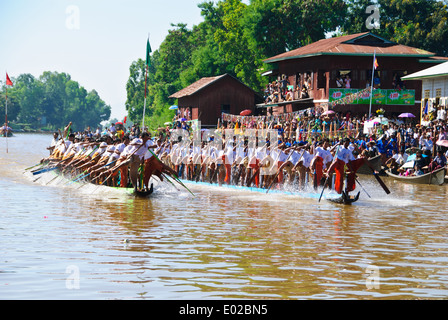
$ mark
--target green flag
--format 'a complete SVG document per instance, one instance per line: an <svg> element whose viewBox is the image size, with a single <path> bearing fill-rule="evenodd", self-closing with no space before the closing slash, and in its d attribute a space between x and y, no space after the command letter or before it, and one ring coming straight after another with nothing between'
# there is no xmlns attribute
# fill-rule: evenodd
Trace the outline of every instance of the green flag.
<svg viewBox="0 0 448 320"><path fill-rule="evenodd" d="M149 37L147 41L146 56L146 63L148 67L151 65L150 59L151 47L149 41Z"/></svg>

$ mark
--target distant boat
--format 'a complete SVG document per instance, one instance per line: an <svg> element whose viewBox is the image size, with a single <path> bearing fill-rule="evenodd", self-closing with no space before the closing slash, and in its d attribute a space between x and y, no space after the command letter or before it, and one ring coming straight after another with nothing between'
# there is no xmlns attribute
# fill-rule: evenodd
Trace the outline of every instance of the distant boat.
<svg viewBox="0 0 448 320"><path fill-rule="evenodd" d="M13 135L12 131L10 130L6 130L8 131L2 130L0 128L0 136L3 137L12 137Z"/></svg>

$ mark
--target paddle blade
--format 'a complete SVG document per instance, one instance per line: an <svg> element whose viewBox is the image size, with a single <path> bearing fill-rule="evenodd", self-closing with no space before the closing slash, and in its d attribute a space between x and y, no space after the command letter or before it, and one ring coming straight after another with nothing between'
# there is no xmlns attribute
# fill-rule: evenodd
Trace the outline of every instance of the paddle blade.
<svg viewBox="0 0 448 320"><path fill-rule="evenodd" d="M386 193L386 194L390 194L391 193L387 186L385 184L379 176L375 173L373 173L374 176L383 189Z"/></svg>

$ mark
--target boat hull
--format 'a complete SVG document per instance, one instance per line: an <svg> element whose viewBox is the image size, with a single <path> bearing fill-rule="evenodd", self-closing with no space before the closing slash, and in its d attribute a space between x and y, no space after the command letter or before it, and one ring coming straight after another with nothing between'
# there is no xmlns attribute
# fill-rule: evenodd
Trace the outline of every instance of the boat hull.
<svg viewBox="0 0 448 320"><path fill-rule="evenodd" d="M445 168L440 168L440 169L433 171L433 172L418 176L401 176L394 174L388 170L386 172L388 176L400 181L407 183L416 184L427 184L440 185L444 184L445 180Z"/></svg>
<svg viewBox="0 0 448 320"><path fill-rule="evenodd" d="M375 171L381 171L381 155L377 155L377 156L369 158L368 160ZM357 171L358 174L372 174L372 170L371 169L367 164L363 164Z"/></svg>
<svg viewBox="0 0 448 320"><path fill-rule="evenodd" d="M246 191L262 193L266 194L268 190L260 188L224 184L220 185L218 184L211 184L207 182L195 182L195 181L180 179L183 183L191 185L204 186L209 186L223 188L231 190L242 190ZM296 192L281 190L270 189L268 193L274 194L278 194L291 195L304 198L316 199L320 199L320 193L314 192ZM334 194L326 196L322 199L330 201L334 203L345 204L350 204L356 202L359 198L359 193L355 197L343 195L339 195L335 196Z"/></svg>

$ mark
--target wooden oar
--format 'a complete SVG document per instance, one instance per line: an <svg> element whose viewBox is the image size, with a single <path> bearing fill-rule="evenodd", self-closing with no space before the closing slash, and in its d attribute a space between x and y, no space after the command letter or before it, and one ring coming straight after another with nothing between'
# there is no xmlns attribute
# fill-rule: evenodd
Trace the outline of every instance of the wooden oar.
<svg viewBox="0 0 448 320"><path fill-rule="evenodd" d="M391 193L387 186L385 184L375 171L373 167L369 161L369 160L366 159L366 163L370 169L371 169L373 174L375 178L386 193L386 194L390 194Z"/></svg>
<svg viewBox="0 0 448 320"><path fill-rule="evenodd" d="M368 194L366 195L370 198L372 197L367 192L359 181L355 175L355 180L366 194Z"/></svg>
<svg viewBox="0 0 448 320"><path fill-rule="evenodd" d="M38 164L32 166L24 169L26 171L27 171L34 168L38 166L43 166L46 164L42 163L38 163Z"/></svg>
<svg viewBox="0 0 448 320"><path fill-rule="evenodd" d="M89 173L83 175L75 180L70 181L69 185L70 184L71 184L80 180L90 175L93 172L89 172ZM107 166L109 166L116 162L118 159L117 157L117 159L100 167L99 169L101 169ZM86 172L85 170L84 173Z"/></svg>
<svg viewBox="0 0 448 320"><path fill-rule="evenodd" d="M276 173L270 184L266 192L267 194L270 188L271 188L278 176L281 170L280 168L279 168ZM279 152L278 156L277 157L277 158L274 163L278 163L282 151L278 148L277 148ZM288 158L289 160L289 157Z"/></svg>
<svg viewBox="0 0 448 320"><path fill-rule="evenodd" d="M251 187L250 186L253 182L255 179L255 178L259 172L261 167L258 167L254 174L251 178L247 184L247 187Z"/></svg>
<svg viewBox="0 0 448 320"><path fill-rule="evenodd" d="M50 171L57 169L58 169L58 165L63 161L65 161L70 159L75 156L73 155L69 157L68 157L65 159L58 161L54 164L53 163L53 167L49 168L45 168L38 170L32 171L33 173L33 175L35 175Z"/></svg>
<svg viewBox="0 0 448 320"><path fill-rule="evenodd" d="M117 168L113 168L110 170L113 170L111 174L103 181L98 184L102 185L103 184L113 175L114 171L123 165L127 164L131 161L131 157L142 147L145 145L146 145L146 143L142 143L140 146L129 155L127 156L126 160L121 163L120 164ZM98 176L99 177L95 177L92 181L93 181L100 177Z"/></svg>
<svg viewBox="0 0 448 320"><path fill-rule="evenodd" d="M42 169L38 171L34 172L33 171L33 175L36 175L47 172L58 169L58 167L54 166L56 167Z"/></svg>
<svg viewBox="0 0 448 320"><path fill-rule="evenodd" d="M189 193L193 195L194 196L195 196L194 193L191 192L181 181L177 175L178 174L172 173L170 174L174 175L174 179L186 189L190 192ZM148 150L157 160L161 162L161 161L157 156L152 150L148 149Z"/></svg>
<svg viewBox="0 0 448 320"><path fill-rule="evenodd" d="M269 186L266 192L267 194L273 185L275 181L275 180L279 174L281 169L280 167L276 174L273 180ZM288 156L288 157L284 163L288 162L294 151L291 151L289 155ZM305 151L304 149L300 157L299 158L298 162L300 161Z"/></svg>

